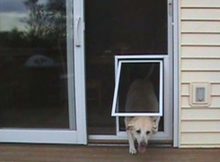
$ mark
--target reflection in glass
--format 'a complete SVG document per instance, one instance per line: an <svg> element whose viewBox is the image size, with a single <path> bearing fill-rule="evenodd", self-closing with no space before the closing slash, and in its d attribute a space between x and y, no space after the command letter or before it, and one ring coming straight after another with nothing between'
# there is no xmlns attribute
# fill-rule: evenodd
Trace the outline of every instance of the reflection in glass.
<svg viewBox="0 0 220 162"><path fill-rule="evenodd" d="M33 128L69 128L68 109L67 80L67 54L66 31L66 4L65 0L7 0L3 1L0 1L0 72L1 76L0 83L0 127Z"/></svg>

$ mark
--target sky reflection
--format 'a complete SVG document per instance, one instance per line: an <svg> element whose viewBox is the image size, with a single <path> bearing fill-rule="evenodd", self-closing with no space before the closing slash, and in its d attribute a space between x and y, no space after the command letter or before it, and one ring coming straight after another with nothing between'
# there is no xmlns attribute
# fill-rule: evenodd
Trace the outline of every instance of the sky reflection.
<svg viewBox="0 0 220 162"><path fill-rule="evenodd" d="M17 30L22 31L27 30L27 25L26 23L21 21L23 19L28 17L28 11L24 3L27 0L0 0L0 32L7 31L11 31L11 30L16 28ZM45 3L48 1L46 0L39 0L39 3Z"/></svg>
<svg viewBox="0 0 220 162"><path fill-rule="evenodd" d="M26 0L0 0L0 13L6 13L11 12L22 13L26 12L26 8L24 4L24 1Z"/></svg>

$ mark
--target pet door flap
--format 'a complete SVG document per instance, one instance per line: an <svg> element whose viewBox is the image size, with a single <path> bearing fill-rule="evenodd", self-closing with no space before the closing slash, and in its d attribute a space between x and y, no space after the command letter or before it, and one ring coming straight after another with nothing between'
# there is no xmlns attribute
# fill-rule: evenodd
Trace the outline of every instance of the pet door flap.
<svg viewBox="0 0 220 162"><path fill-rule="evenodd" d="M116 58L116 77L115 88L112 107L112 116L162 116L163 112L162 113L163 101L163 58L152 58L148 56L143 58L133 58L120 57Z"/></svg>

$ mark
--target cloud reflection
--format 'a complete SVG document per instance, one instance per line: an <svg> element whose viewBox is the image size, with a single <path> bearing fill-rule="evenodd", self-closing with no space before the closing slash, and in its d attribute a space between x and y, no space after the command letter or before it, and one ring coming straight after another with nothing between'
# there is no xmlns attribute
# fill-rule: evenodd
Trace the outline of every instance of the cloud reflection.
<svg viewBox="0 0 220 162"><path fill-rule="evenodd" d="M0 31L10 31L15 28L16 28L20 31L22 31L27 30L26 25L27 27L26 23L24 23L20 20L23 19L28 16L26 15L28 14L23 13L25 14L20 13L16 13L10 12L12 13L0 13Z"/></svg>
<svg viewBox="0 0 220 162"><path fill-rule="evenodd" d="M0 31L9 31L15 28L16 28L20 31L22 31L26 30L26 26L27 24L21 21L23 19L28 17L28 11L24 3L27 0L0 0ZM39 0L38 3L47 3L48 0Z"/></svg>
<svg viewBox="0 0 220 162"><path fill-rule="evenodd" d="M26 0L1 0L0 3L0 31L9 31L15 28L16 28L21 31L26 29L25 28L26 24L22 22L21 23L21 18L22 19L28 16L28 12L26 6L25 8L24 1Z"/></svg>

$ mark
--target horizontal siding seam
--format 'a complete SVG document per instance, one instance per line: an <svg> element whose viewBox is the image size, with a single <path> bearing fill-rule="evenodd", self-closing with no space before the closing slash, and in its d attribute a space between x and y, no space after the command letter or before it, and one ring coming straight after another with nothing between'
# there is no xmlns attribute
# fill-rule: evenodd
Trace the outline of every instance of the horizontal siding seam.
<svg viewBox="0 0 220 162"><path fill-rule="evenodd" d="M220 22L220 18L181 18L181 21L196 21L194 22L206 21L211 22L209 21Z"/></svg>
<svg viewBox="0 0 220 162"><path fill-rule="evenodd" d="M181 9L196 9L194 10L201 9L220 9L220 6L208 6L210 7L204 6L181 6Z"/></svg>
<svg viewBox="0 0 220 162"><path fill-rule="evenodd" d="M212 131L207 131L209 130L205 131L204 130L202 131L198 130L192 131L194 130L190 131L185 131L181 130L181 133L186 134L190 134L194 133L192 134L202 133L206 134L207 133L220 134L220 130Z"/></svg>
<svg viewBox="0 0 220 162"><path fill-rule="evenodd" d="M220 112L220 106L218 107L186 107L182 106L182 108L181 106L182 110L211 110L209 109L214 110L218 110L218 108ZM220 118L219 119L220 121Z"/></svg>
<svg viewBox="0 0 220 162"><path fill-rule="evenodd" d="M181 84L191 84L193 82L189 81L182 81ZM210 84L220 84L219 82L215 81L209 81ZM202 80L201 82L203 82Z"/></svg>
<svg viewBox="0 0 220 162"><path fill-rule="evenodd" d="M204 119L206 118L200 119L202 118L195 119L191 119L187 118L189 119L186 118L182 118L181 120L182 122L187 121L196 121L194 122L199 121L205 121L203 122L208 121L206 122L211 121L219 121L220 119L218 118L212 118Z"/></svg>
<svg viewBox="0 0 220 162"><path fill-rule="evenodd" d="M192 22L192 21L195 22L220 22L220 19L203 19L199 18L199 19L192 18L188 19L190 18L181 18L182 23L183 22L187 21Z"/></svg>
<svg viewBox="0 0 220 162"><path fill-rule="evenodd" d="M220 69L187 69L181 68L181 72L220 72Z"/></svg>
<svg viewBox="0 0 220 162"><path fill-rule="evenodd" d="M181 94L181 97L190 97L190 94Z"/></svg>
<svg viewBox="0 0 220 162"><path fill-rule="evenodd" d="M219 142L215 143L214 142L204 143L198 143L186 142L182 142L181 145L185 145L185 149L186 147L189 148L191 147L188 146L193 146L191 148L219 148L220 143Z"/></svg>
<svg viewBox="0 0 220 162"><path fill-rule="evenodd" d="M181 43L181 46L184 47L220 47L220 44L201 44L187 43Z"/></svg>
<svg viewBox="0 0 220 162"><path fill-rule="evenodd" d="M215 81L209 81L210 84L220 84L220 80L219 82ZM190 84L192 82L186 81L182 81L181 84L186 85L186 84Z"/></svg>
<svg viewBox="0 0 220 162"><path fill-rule="evenodd" d="M196 144L188 143L181 143L182 146L185 145L188 147L189 145L193 147L194 146L198 146L207 147L205 146L209 147L213 145L214 147L217 146L219 147L220 145L220 143L194 143Z"/></svg>
<svg viewBox="0 0 220 162"><path fill-rule="evenodd" d="M181 56L181 59L192 60L190 59L203 60L211 60L220 59L220 56Z"/></svg>
<svg viewBox="0 0 220 162"><path fill-rule="evenodd" d="M201 108L207 109L211 109L216 110L214 109L219 109L220 112L220 107L218 106L208 106L210 107L206 106L199 106L201 105L197 106L193 106L189 105L190 106L186 105L181 105L181 109L184 110L190 110L197 109L195 110L199 109L197 110L203 110ZM218 118L219 119L220 121L220 118Z"/></svg>
<svg viewBox="0 0 220 162"><path fill-rule="evenodd" d="M214 85L219 85L220 83L220 82L213 82L215 83L210 83Z"/></svg>
<svg viewBox="0 0 220 162"><path fill-rule="evenodd" d="M204 143L205 144L201 143L201 144L196 143L194 144L181 144L184 145L192 145L190 146L197 145L203 146L207 145L211 145L220 146L220 143L213 144L207 143L208 144Z"/></svg>
<svg viewBox="0 0 220 162"><path fill-rule="evenodd" d="M188 93L183 93L185 94L181 94L181 97L190 97L190 94ZM210 94L210 97L219 97L220 99L220 94Z"/></svg>
<svg viewBox="0 0 220 162"><path fill-rule="evenodd" d="M209 123L216 122L220 122L220 119L214 120L198 120L190 119L188 120L180 120L184 123L185 122L197 123L198 122L205 122Z"/></svg>
<svg viewBox="0 0 220 162"><path fill-rule="evenodd" d="M202 145L200 144L201 145L197 144L184 144L180 143L180 148L184 148L182 149L187 148L219 148L220 146L220 144L209 144L211 145L207 144Z"/></svg>
<svg viewBox="0 0 220 162"><path fill-rule="evenodd" d="M194 35L198 34L202 34L207 35L205 34L209 35L207 34L212 35L220 34L220 32L204 31L189 31L191 32L186 31L182 31L181 34L194 34Z"/></svg>
<svg viewBox="0 0 220 162"><path fill-rule="evenodd" d="M220 94L211 94L210 97L220 97Z"/></svg>
<svg viewBox="0 0 220 162"><path fill-rule="evenodd" d="M181 132L181 134L197 134L202 132ZM202 134L209 134L213 132L211 132L205 132ZM212 134L220 134L220 132L215 132Z"/></svg>
<svg viewBox="0 0 220 162"><path fill-rule="evenodd" d="M189 85L189 83L182 83L182 85Z"/></svg>
<svg viewBox="0 0 220 162"><path fill-rule="evenodd" d="M185 148L190 146L193 147L199 147L200 146L205 148L210 147L220 147L220 143L215 143L217 144L213 143L215 144L201 144L203 143L199 144L193 144L183 143L185 144L181 144L180 148L181 146L183 148L185 145Z"/></svg>
<svg viewBox="0 0 220 162"><path fill-rule="evenodd" d="M216 33L220 34L220 32L212 33L200 32L201 33L191 32L193 33L187 32L188 33L180 32L183 34L188 34L193 35L191 34L198 35L202 35L200 34L205 35L209 35L207 34L212 35L216 35Z"/></svg>

